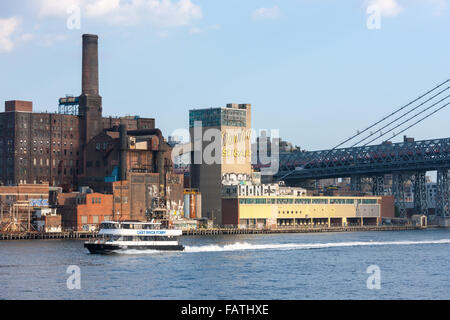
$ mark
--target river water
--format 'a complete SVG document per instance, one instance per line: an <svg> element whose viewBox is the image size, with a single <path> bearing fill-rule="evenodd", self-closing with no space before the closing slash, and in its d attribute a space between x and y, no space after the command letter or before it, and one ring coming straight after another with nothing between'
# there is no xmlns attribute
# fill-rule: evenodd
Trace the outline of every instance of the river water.
<svg viewBox="0 0 450 320"><path fill-rule="evenodd" d="M450 299L450 229L432 229L414 231L299 234L283 234L183 237L179 241L187 247L185 252L172 252L134 251L112 255L92 255L83 247L83 241L58 240L0 241L0 299L230 299ZM78 266L80 273L79 282L70 281L69 288L75 283L80 283L81 289L68 289L67 281L72 274L67 273L69 266Z"/></svg>

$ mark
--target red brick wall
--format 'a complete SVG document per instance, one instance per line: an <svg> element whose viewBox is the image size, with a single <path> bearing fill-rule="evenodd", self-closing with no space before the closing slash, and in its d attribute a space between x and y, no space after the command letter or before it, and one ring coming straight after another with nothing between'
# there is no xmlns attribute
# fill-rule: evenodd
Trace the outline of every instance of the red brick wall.
<svg viewBox="0 0 450 320"><path fill-rule="evenodd" d="M238 200L237 198L235 199L222 199L222 224L225 225L236 225L236 227L239 223L239 209Z"/></svg>
<svg viewBox="0 0 450 320"><path fill-rule="evenodd" d="M13 100L11 101L5 101L5 111L8 112L20 111L23 112L32 112L32 102L30 101L23 101L17 100Z"/></svg>
<svg viewBox="0 0 450 320"><path fill-rule="evenodd" d="M49 194L49 184L26 184L28 185L8 186L0 186L0 201L6 202L6 196L8 195L15 196L16 201L22 200L39 199L44 199L48 200Z"/></svg>
<svg viewBox="0 0 450 320"><path fill-rule="evenodd" d="M113 195L95 193L86 194L86 204L78 204L77 209L77 222L78 230L83 230L82 226L85 224L99 224L105 220L105 216L112 217L113 213ZM83 224L82 216L87 216L87 222ZM98 222L94 222L94 216L98 216Z"/></svg>
<svg viewBox="0 0 450 320"><path fill-rule="evenodd" d="M45 224L47 228L57 228L61 226L62 220L60 215L55 215L57 216L46 216L45 219Z"/></svg>
<svg viewBox="0 0 450 320"><path fill-rule="evenodd" d="M395 217L395 213L394 196L382 196L382 198L380 202L380 216L383 217L389 218L393 218Z"/></svg>
<svg viewBox="0 0 450 320"><path fill-rule="evenodd" d="M113 205L114 219L125 220L130 220L130 203L131 199L129 189L129 181L118 181L112 183L113 187Z"/></svg>

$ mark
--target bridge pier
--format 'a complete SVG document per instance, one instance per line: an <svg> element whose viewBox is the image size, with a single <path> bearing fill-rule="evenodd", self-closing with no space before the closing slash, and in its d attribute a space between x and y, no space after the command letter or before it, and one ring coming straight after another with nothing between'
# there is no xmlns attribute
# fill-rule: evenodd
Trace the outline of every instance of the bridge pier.
<svg viewBox="0 0 450 320"><path fill-rule="evenodd" d="M413 195L414 199L414 207L416 214L424 215L428 215L427 191L426 184L426 171L415 172L412 178L414 185L414 191Z"/></svg>
<svg viewBox="0 0 450 320"><path fill-rule="evenodd" d="M450 193L449 174L450 174L449 169L439 169L437 172L437 183L436 206L436 215L442 217L450 217L449 198Z"/></svg>
<svg viewBox="0 0 450 320"><path fill-rule="evenodd" d="M362 184L363 177L361 176L351 176L351 191L363 192L362 191Z"/></svg>
<svg viewBox="0 0 450 320"><path fill-rule="evenodd" d="M394 173L393 176L392 190L394 197L395 206L398 211L399 217L404 218L406 217L406 208L405 201L406 203L404 185L406 180L408 180L406 175L402 173Z"/></svg>
<svg viewBox="0 0 450 320"><path fill-rule="evenodd" d="M385 194L384 189L385 180L383 179L385 178L384 175L378 175L372 177L372 194L375 196L381 196Z"/></svg>

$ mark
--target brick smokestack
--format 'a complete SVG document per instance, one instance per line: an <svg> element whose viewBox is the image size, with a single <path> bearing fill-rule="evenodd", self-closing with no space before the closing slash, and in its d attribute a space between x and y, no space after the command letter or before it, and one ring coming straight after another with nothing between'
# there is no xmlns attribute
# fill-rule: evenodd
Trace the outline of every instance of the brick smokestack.
<svg viewBox="0 0 450 320"><path fill-rule="evenodd" d="M82 37L82 93L79 98L79 111L80 139L82 143L82 154L83 158L81 162L82 166L80 169L82 175L85 171L86 160L86 146L95 136L102 132L103 128L102 119L102 99L99 93L98 57L98 35L84 34Z"/></svg>
<svg viewBox="0 0 450 320"><path fill-rule="evenodd" d="M83 48L82 51L82 94L91 95L99 95L98 65L98 36L91 34L84 34L82 37Z"/></svg>
<svg viewBox="0 0 450 320"><path fill-rule="evenodd" d="M119 126L120 138L120 180L122 180L123 181L127 179L127 170L128 172L127 163L127 148L128 150L127 141L127 137L128 139L127 132L127 126L125 125L121 125Z"/></svg>

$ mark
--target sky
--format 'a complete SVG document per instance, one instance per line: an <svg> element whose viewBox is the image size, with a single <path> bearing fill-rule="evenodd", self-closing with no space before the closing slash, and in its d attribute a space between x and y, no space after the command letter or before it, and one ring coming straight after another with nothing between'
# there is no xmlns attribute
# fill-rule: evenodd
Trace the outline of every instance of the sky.
<svg viewBox="0 0 450 320"><path fill-rule="evenodd" d="M330 148L450 77L450 43L447 38L450 27L450 0L177 0L0 0L0 100L31 100L35 111L56 111L59 98L67 94L79 95L81 91L81 34L88 33L99 34L100 93L103 98L104 116L135 115L154 118L166 137L179 128L188 128L188 109L224 106L228 103L252 103L252 126L256 129L278 129L281 137L304 149L315 150ZM450 108L442 111L405 133L419 140L449 137L448 123Z"/></svg>

